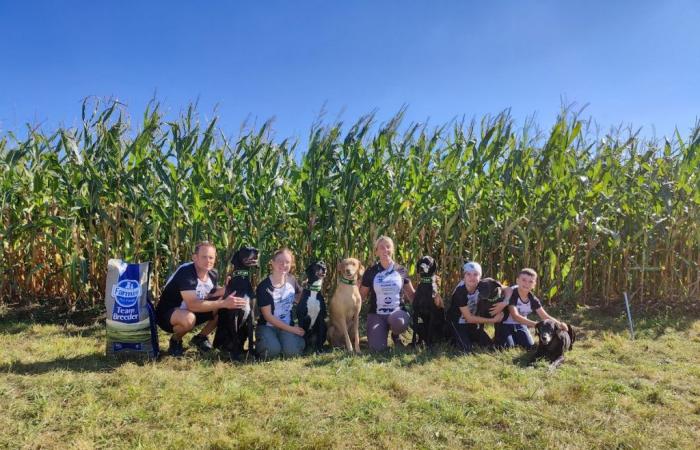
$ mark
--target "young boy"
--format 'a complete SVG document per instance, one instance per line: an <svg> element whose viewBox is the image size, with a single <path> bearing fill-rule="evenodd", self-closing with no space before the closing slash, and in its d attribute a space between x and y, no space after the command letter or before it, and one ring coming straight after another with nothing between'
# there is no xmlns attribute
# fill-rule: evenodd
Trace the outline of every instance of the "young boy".
<svg viewBox="0 0 700 450"><path fill-rule="evenodd" d="M537 282L537 274L533 269L525 268L518 273L517 284L510 295L506 294L504 302L508 305L509 317L496 327L496 339L497 345L507 347L521 346L528 350L534 346L534 341L527 327L535 327L537 322L528 319L527 317L532 311L536 312L540 320L555 319L547 314L538 298L532 292Z"/></svg>

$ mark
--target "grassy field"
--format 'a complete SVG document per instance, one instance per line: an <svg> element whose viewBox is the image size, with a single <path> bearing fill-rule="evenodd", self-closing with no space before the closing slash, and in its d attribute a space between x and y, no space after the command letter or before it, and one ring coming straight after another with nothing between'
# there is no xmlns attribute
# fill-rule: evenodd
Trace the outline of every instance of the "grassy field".
<svg viewBox="0 0 700 450"><path fill-rule="evenodd" d="M155 363L117 363L104 357L104 326L90 319L70 320L38 314L0 312L0 397L4 400L0 421L0 447L17 448L366 448L684 448L697 448L700 430L700 320L659 313L638 323L638 340L629 341L623 315L586 309L564 315L585 330L563 367L550 374L545 366L524 367L522 352L484 353L467 356L402 349L383 355L350 356L341 351L315 356L235 366L212 357L201 358L190 349L181 361L166 357Z"/></svg>

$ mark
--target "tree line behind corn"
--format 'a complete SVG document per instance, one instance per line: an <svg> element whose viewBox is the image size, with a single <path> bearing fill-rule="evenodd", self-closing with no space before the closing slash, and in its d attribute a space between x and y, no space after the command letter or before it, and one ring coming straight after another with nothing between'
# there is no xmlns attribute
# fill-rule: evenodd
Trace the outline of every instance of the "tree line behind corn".
<svg viewBox="0 0 700 450"><path fill-rule="evenodd" d="M157 103L151 103L140 118L131 118L117 101L83 103L81 127L47 131L33 126L0 134L0 300L6 304L24 304L47 299L73 307L103 299L107 259L117 257L132 261L153 261L151 288L157 294L169 273L190 257L195 241L211 240L218 246L218 270L225 271L228 258L240 244L251 244L261 249L261 275L266 274L269 255L283 244L295 251L298 275L312 259L323 258L331 269L326 288L333 287L335 262L347 255L371 264L373 240L383 233L393 237L398 246L396 258L415 273L414 263L423 253L433 255L439 264L443 293L448 294L460 276L458 267L466 259L481 261L486 275L511 283L520 267L534 267L540 274L537 292L547 300L583 304L619 303L623 290L633 294L634 301L676 301L700 296L700 125L686 135L677 131L671 139L643 138L636 130L626 127L604 132L569 108L562 111L551 129L542 131L531 119L518 125L507 112L477 120L452 122L440 126L406 123L403 110L382 124L371 113L353 123L313 123L307 145L275 138L271 123L245 128L235 139L218 127L216 119L202 120L193 104L174 121L167 121Z"/></svg>

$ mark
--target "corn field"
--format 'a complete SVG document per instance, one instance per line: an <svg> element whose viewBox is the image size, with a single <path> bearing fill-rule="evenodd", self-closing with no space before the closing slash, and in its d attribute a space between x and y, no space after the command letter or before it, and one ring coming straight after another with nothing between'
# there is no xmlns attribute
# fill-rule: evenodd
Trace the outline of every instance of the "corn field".
<svg viewBox="0 0 700 450"><path fill-rule="evenodd" d="M391 235L397 244L397 259L413 273L415 261L425 253L437 258L446 294L460 276L460 265L466 258L481 261L485 274L511 283L520 267L531 266L541 274L537 291L545 299L583 304L617 302L625 290L638 301L668 301L698 298L700 287L700 125L686 137L678 133L669 140L643 139L626 128L599 135L591 121L564 109L551 129L544 133L531 121L517 125L507 111L478 121L454 122L436 127L404 123L404 110L382 125L370 114L351 124L318 122L312 125L307 149L287 140L274 141L270 122L230 139L217 126L217 120L202 121L193 105L175 121L166 121L157 103L151 103L139 121L133 121L120 103L90 101L83 105L81 127L47 133L32 127L0 135L0 297L5 304L26 304L45 298L73 307L102 300L108 258L153 262L152 288L157 294L165 278L180 263L190 259L195 241L212 240L219 250L218 268L224 272L231 253L243 243L253 244L262 251L261 275L272 250L286 244L297 254L297 273L313 258L322 258L332 267L343 256L356 256L367 264L373 262L372 241L381 234Z"/></svg>

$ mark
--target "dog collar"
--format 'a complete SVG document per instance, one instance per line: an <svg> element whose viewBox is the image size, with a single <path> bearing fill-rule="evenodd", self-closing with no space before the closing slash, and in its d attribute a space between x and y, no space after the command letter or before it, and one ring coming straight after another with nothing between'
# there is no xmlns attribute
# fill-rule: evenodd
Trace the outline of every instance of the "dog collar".
<svg viewBox="0 0 700 450"><path fill-rule="evenodd" d="M248 277L250 274L248 270L237 270L233 272L234 276L241 276Z"/></svg>
<svg viewBox="0 0 700 450"><path fill-rule="evenodd" d="M432 284L433 282L433 278L431 277L422 277L421 279L421 283L427 283Z"/></svg>
<svg viewBox="0 0 700 450"><path fill-rule="evenodd" d="M318 281L308 286L308 288L310 291L319 292L321 289L322 284L321 281Z"/></svg>
<svg viewBox="0 0 700 450"><path fill-rule="evenodd" d="M340 282L349 285L354 285L355 283L355 281L353 280L349 280L341 276L339 278Z"/></svg>

